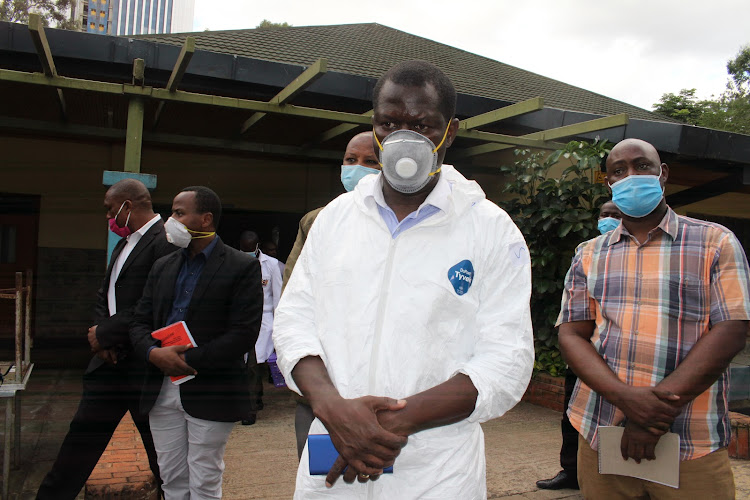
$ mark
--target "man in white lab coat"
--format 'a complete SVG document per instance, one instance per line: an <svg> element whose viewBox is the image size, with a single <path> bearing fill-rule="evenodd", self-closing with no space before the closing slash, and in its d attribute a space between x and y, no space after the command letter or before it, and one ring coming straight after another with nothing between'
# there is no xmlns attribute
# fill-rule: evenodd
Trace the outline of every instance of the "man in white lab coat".
<svg viewBox="0 0 750 500"><path fill-rule="evenodd" d="M487 199L479 186L442 161L458 130L453 83L437 68L423 61L409 61L391 68L374 88L374 138L383 173L364 177L353 191L342 195L319 212L275 315L274 334L279 366L290 388L308 397L316 418L309 434L328 434L339 454L326 477L309 475L309 442L298 469L295 498L486 499L484 439L479 423L501 416L519 401L529 381L534 357L529 305L531 268L525 240L508 215ZM394 473L382 474L392 464Z"/></svg>
<svg viewBox="0 0 750 500"><path fill-rule="evenodd" d="M261 267L263 292L264 296L262 322L259 335L255 345L255 363L252 359L248 360L251 382L251 392L253 396L253 404L254 412L242 421L242 425L251 425L255 423L257 412L263 409L262 397L263 393L263 380L267 371L264 365L274 349L272 338L274 312L280 300L282 285L282 278L278 260L263 253L260 248L258 235L252 231L244 231L240 237L240 249L258 258Z"/></svg>

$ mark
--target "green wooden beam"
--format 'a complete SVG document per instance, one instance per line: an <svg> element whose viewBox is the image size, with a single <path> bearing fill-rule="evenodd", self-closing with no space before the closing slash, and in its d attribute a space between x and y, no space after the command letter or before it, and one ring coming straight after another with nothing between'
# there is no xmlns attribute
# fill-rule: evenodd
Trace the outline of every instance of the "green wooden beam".
<svg viewBox="0 0 750 500"><path fill-rule="evenodd" d="M166 89L174 93L177 89L195 52L195 38L190 36L186 38L166 86ZM165 103L163 101L158 104L152 128L154 129L158 126Z"/></svg>
<svg viewBox="0 0 750 500"><path fill-rule="evenodd" d="M133 60L133 76L132 85L137 86L143 86L145 79L145 62L142 58L137 58Z"/></svg>
<svg viewBox="0 0 750 500"><path fill-rule="evenodd" d="M252 127L256 124L268 114L261 112L256 112L242 124L240 131L240 135L245 135L250 129Z"/></svg>
<svg viewBox="0 0 750 500"><path fill-rule="evenodd" d="M139 173L140 171L142 149L144 112L145 104L143 99L135 96L129 99L126 138L124 168L125 172Z"/></svg>
<svg viewBox="0 0 750 500"><path fill-rule="evenodd" d="M48 76L57 76L57 72L41 19L40 14L30 13L28 27L37 53L41 63L44 75Z"/></svg>
<svg viewBox="0 0 750 500"><path fill-rule="evenodd" d="M152 88L149 93L150 97L159 100L171 101L192 104L216 106L241 110L248 110L285 115L329 120L347 123L364 124L371 124L371 119L361 115L343 112L296 106L289 104L281 105L258 101L180 91L171 93L163 89Z"/></svg>
<svg viewBox="0 0 750 500"><path fill-rule="evenodd" d="M627 125L630 120L626 112L621 114L609 116L587 121L569 125L536 133L541 134L544 139L549 140L580 135L606 129Z"/></svg>
<svg viewBox="0 0 750 500"><path fill-rule="evenodd" d="M180 52L167 84L166 89L172 92L176 91L195 52L195 38L189 35L185 40Z"/></svg>
<svg viewBox="0 0 750 500"><path fill-rule="evenodd" d="M356 128L361 125L344 124L340 124L328 130L315 138L305 145L306 146L317 143L322 143ZM372 117L374 111L372 109L362 114L362 116Z"/></svg>
<svg viewBox="0 0 750 500"><path fill-rule="evenodd" d="M320 58L274 97L269 102L279 104L284 104L288 102L327 72L327 58Z"/></svg>
<svg viewBox="0 0 750 500"><path fill-rule="evenodd" d="M0 80L4 81L44 86L49 86L67 89L73 89L103 93L116 94L123 94L123 84L102 82L58 76L48 77L41 73L31 73L4 69L0 69Z"/></svg>
<svg viewBox="0 0 750 500"><path fill-rule="evenodd" d="M544 99L540 97L539 97L513 104L502 108L469 118L462 120L459 125L460 129L470 130L481 126L500 121L505 119L540 110L544 108Z"/></svg>
<svg viewBox="0 0 750 500"><path fill-rule="evenodd" d="M504 144L512 147L519 146L544 149L558 149L562 144L547 141L542 138L533 138L491 133L472 130L465 130L459 129L457 133L457 137L465 138L498 144Z"/></svg>
<svg viewBox="0 0 750 500"><path fill-rule="evenodd" d="M271 104L283 105L290 101L307 87L327 72L327 58L320 58L270 100ZM241 127L240 134L243 135L253 126L259 122L265 115L265 113L256 113L245 121Z"/></svg>
<svg viewBox="0 0 750 500"><path fill-rule="evenodd" d="M0 69L0 81L5 81L43 86L50 86L119 95L129 95L166 101L229 108L312 118L348 123L369 125L372 121L370 117L350 113L295 106L288 104L281 106L265 102L180 91L173 92L163 89L136 86L118 83L107 83L59 76L55 77L46 77L42 74Z"/></svg>
<svg viewBox="0 0 750 500"><path fill-rule="evenodd" d="M546 140L551 140L574 136L626 125L628 122L628 115L624 113L569 125L524 135L520 137L525 139ZM472 147L456 153L451 159L461 159L488 153L508 149L514 146L492 143Z"/></svg>
<svg viewBox="0 0 750 500"><path fill-rule="evenodd" d="M29 16L29 31L42 67L43 74L48 77L53 77L57 76L57 71L51 51L40 15L32 12ZM57 87L56 91L62 119L66 120L66 102L62 90Z"/></svg>
<svg viewBox="0 0 750 500"><path fill-rule="evenodd" d="M364 114L359 114L282 104L180 91L171 92L167 89L108 83L63 77L44 77L44 75L0 69L0 80L40 85L125 95L132 97L138 96L159 101L222 107L226 108L334 121L344 124L361 125L371 125L371 117ZM519 137L471 130L458 130L458 137L492 143L468 149L478 151L477 147L490 149L461 155L462 157L519 146L548 149L557 149L560 145L549 141L556 138L575 135L627 124L627 116L622 114L559 128L544 132L540 132Z"/></svg>

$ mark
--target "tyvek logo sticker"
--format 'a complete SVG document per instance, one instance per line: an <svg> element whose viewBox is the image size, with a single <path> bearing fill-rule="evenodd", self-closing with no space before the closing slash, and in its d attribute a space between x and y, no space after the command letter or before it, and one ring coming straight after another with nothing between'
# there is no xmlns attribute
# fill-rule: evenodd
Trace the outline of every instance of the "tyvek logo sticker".
<svg viewBox="0 0 750 500"><path fill-rule="evenodd" d="M472 263L468 260L464 260L449 269L448 274L448 278L454 289L457 295L461 296L467 292L471 286L474 278L474 271Z"/></svg>

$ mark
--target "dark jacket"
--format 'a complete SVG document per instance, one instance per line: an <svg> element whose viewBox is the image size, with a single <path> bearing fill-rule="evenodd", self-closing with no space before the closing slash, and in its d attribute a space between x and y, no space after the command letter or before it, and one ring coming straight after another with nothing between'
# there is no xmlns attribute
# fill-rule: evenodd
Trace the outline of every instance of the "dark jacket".
<svg viewBox="0 0 750 500"><path fill-rule="evenodd" d="M208 259L196 285L184 319L198 347L185 352L186 362L198 372L195 378L180 385L180 394L183 408L189 415L206 420L231 422L246 418L250 411L249 377L243 357L245 352L252 352L261 324L263 297L260 266L257 259L223 244L220 238ZM149 347L160 345L151 335L153 331L165 326L173 304L176 281L185 257L185 252L178 251L157 261L150 272L142 297L137 306L130 332L131 341L135 347L135 355L145 360ZM153 406L160 391L164 375L159 369L150 364L141 399L141 412L148 412Z"/></svg>
<svg viewBox="0 0 750 500"><path fill-rule="evenodd" d="M122 267L115 284L115 293L117 313L110 317L107 297L113 266L126 244L126 238L121 239L114 248L103 282L97 294L93 324L97 325L96 333L99 344L105 349L116 349L121 363L132 355L132 348L128 332L136 305L142 294L151 267L160 258L176 250L176 246L170 244L166 239L163 221L158 220L147 231L132 250ZM103 365L104 361L95 356L90 362L86 372L89 373Z"/></svg>

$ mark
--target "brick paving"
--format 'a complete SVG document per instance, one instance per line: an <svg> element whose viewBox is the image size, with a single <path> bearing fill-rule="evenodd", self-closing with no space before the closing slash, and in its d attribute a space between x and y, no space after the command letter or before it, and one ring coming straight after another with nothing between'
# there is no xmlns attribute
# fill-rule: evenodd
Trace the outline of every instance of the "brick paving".
<svg viewBox="0 0 750 500"><path fill-rule="evenodd" d="M158 500L159 496L157 483L151 471L141 437L129 413L127 413L120 423L102 456L87 482L85 488L85 498L90 500L111 498L116 494L118 498L123 500L128 499Z"/></svg>
<svg viewBox="0 0 750 500"><path fill-rule="evenodd" d="M583 498L575 490L551 491L537 490L534 483L537 479L552 477L558 470L559 432L559 412L522 402L504 417L483 425L486 437L488 495L490 499L539 500ZM257 423L252 426L237 425L231 434L225 457L224 498L230 500L273 499L288 499L292 496L297 463L294 436L294 405L286 390L266 386L265 409L259 413ZM82 369L35 369L29 388L24 396L22 418L21 467L11 471L11 499L32 500L39 484L51 466L78 403ZM750 460L732 460L738 498L750 498ZM118 477L138 477L146 471L139 465L137 470L117 470ZM137 436L118 438L118 444L134 446ZM108 479L97 475L92 481ZM83 491L77 499L85 499ZM108 472L97 469L96 474ZM127 469L133 464L123 464Z"/></svg>

